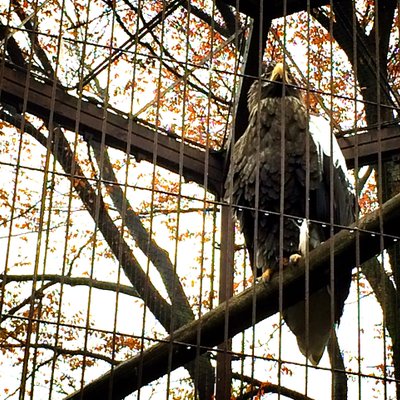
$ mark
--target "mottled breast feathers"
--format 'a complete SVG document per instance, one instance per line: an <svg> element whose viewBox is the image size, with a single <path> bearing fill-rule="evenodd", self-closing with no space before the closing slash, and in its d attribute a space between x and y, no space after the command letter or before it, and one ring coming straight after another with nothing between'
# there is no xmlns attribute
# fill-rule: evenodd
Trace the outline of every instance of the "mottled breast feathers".
<svg viewBox="0 0 400 400"><path fill-rule="evenodd" d="M254 94L250 91L249 100L250 114L248 128L234 146L232 161L226 184L226 197L231 196L233 204L268 211L269 215L258 213L258 236L256 253L257 259L256 265L261 271L268 267L273 269L277 267L279 250L276 235L279 235L279 216L273 214L281 211L280 197L283 183L284 205L284 214L296 217L304 217L306 198L305 199L306 171L309 170L309 188L314 189L321 180L322 173L318 160L318 153L313 141L307 138L307 112L301 100L294 96L262 98L259 103L254 102ZM299 243L299 226L296 218L285 218L284 226L283 256L287 257L297 251ZM255 212L249 209L236 211L244 234L249 253L254 253L254 226ZM254 263L254 254L250 254L250 259ZM284 171L283 177L280 171ZM270 229L266 229L267 224Z"/></svg>

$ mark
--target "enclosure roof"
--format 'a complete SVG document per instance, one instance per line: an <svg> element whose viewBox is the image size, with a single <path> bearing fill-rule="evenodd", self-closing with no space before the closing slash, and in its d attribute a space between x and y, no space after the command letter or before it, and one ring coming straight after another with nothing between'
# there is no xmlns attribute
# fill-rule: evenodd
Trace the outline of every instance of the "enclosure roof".
<svg viewBox="0 0 400 400"><path fill-rule="evenodd" d="M263 0L263 12L264 17L272 19L280 17L304 10L307 10L307 4L309 1L309 7L312 8L330 4L329 0L293 0L267 1ZM258 17L260 14L260 0L220 0L223 2L236 8L236 5L239 4L238 11L239 11L251 17Z"/></svg>

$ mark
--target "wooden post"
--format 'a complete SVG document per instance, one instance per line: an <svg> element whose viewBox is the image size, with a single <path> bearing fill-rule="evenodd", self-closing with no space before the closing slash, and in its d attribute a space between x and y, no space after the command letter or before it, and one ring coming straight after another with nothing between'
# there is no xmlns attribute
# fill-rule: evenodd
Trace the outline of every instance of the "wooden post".
<svg viewBox="0 0 400 400"><path fill-rule="evenodd" d="M234 255L234 226L231 206L222 206L221 215L221 246L220 269L219 292L219 303L229 304L229 299L233 294L233 277ZM228 338L228 308L226 308L225 322L224 327L224 342L218 346L216 376L216 399L221 400L229 400L231 397L231 380L232 376L231 363L231 339Z"/></svg>

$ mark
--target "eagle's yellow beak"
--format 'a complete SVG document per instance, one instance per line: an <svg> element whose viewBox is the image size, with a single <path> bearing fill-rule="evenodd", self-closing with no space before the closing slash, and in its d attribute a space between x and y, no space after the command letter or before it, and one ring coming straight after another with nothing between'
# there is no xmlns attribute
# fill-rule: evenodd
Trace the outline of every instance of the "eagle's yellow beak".
<svg viewBox="0 0 400 400"><path fill-rule="evenodd" d="M280 80L284 82L288 82L288 77L284 68L284 67L283 63L277 63L274 68L271 74L270 79L272 81L278 81Z"/></svg>

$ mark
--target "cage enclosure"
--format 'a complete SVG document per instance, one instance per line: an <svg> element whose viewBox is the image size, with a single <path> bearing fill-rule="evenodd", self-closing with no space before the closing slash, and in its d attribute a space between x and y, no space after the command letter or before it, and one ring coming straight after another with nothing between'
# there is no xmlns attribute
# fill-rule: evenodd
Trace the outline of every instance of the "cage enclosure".
<svg viewBox="0 0 400 400"><path fill-rule="evenodd" d="M400 215L399 100L400 71L399 34L399 2L394 0L249 0L142 1L138 0L10 0L0 3L0 315L0 399L335 399L394 399L400 397L400 317L398 308Z"/></svg>

